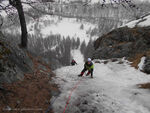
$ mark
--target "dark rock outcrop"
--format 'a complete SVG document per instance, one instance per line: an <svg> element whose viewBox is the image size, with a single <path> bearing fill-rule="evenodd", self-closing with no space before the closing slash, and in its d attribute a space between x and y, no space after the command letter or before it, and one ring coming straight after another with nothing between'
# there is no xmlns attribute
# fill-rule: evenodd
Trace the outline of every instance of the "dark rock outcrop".
<svg viewBox="0 0 150 113"><path fill-rule="evenodd" d="M145 53L145 52L150 50L150 27L138 27L132 28L124 27L122 28L116 29L105 35L104 35L95 41L94 45L95 51L93 55L93 58L96 59L105 59L116 58L129 57L133 57L138 53Z"/></svg>
<svg viewBox="0 0 150 113"><path fill-rule="evenodd" d="M132 28L124 27L122 28L116 29L105 35L96 40L94 44L95 51L93 55L93 59L105 59L120 58L125 57L132 62L133 62L131 65L136 68L138 68L138 64L139 64L142 57L146 55L146 58L143 71L146 73L150 74L150 27L138 27Z"/></svg>
<svg viewBox="0 0 150 113"><path fill-rule="evenodd" d="M143 71L148 74L150 74L150 56L149 56L147 57L146 58L144 64Z"/></svg>
<svg viewBox="0 0 150 113"><path fill-rule="evenodd" d="M9 83L19 80L23 79L24 75L24 73L27 73L32 72L32 65L33 65L31 60L28 56L27 54L27 50L24 50L18 47L18 45L12 44L11 43L11 42L6 39L0 31L0 84L3 83L7 82Z"/></svg>
<svg viewBox="0 0 150 113"><path fill-rule="evenodd" d="M53 113L52 109L50 109L51 107L51 98L54 96L58 96L60 92L59 91L57 85L52 81L52 77L56 76L55 75L52 71L49 65L42 61L44 60L39 56L33 56L33 54L28 52L26 49L20 48L18 47L17 42L9 41L10 39L4 37L0 31L0 106L0 113L6 113L7 111L16 113L22 112L22 109L24 109L24 110L23 112L28 113L38 112L43 113L47 111L47 113ZM25 109L24 108L28 108L30 109ZM18 111L14 110L17 109Z"/></svg>

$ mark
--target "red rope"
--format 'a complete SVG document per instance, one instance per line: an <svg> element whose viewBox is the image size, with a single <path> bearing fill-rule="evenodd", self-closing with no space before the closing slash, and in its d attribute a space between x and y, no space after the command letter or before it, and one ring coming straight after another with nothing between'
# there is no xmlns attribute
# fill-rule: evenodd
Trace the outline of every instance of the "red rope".
<svg viewBox="0 0 150 113"><path fill-rule="evenodd" d="M71 100L71 97L73 92L78 86L82 80L81 78L72 89L67 100L63 113L65 113L66 110L70 100Z"/></svg>

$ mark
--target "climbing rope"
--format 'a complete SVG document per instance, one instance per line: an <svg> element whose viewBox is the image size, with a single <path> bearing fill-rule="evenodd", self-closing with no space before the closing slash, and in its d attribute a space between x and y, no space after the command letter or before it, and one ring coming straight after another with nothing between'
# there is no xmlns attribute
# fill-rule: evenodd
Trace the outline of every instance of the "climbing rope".
<svg viewBox="0 0 150 113"><path fill-rule="evenodd" d="M78 86L81 82L83 78L83 76L75 85L72 89L67 100L63 113L65 113L66 110L68 106L71 99L72 94L78 87Z"/></svg>

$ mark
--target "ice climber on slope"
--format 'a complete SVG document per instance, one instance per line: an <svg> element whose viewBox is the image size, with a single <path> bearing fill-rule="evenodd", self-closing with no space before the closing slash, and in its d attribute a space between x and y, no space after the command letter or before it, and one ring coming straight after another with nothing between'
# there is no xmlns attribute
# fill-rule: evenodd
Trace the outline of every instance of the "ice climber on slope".
<svg viewBox="0 0 150 113"><path fill-rule="evenodd" d="M91 58L87 58L89 59L85 62L84 67L84 69L82 70L80 75L77 76L83 76L83 74L86 73L84 72L88 70L88 73L86 75L87 77L90 73L91 74L91 78L93 78L93 72L94 66L92 61Z"/></svg>

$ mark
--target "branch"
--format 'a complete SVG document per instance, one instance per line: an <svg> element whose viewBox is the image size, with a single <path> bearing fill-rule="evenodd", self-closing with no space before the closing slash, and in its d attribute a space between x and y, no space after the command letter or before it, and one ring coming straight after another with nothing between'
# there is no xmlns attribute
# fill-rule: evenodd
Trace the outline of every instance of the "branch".
<svg viewBox="0 0 150 113"><path fill-rule="evenodd" d="M49 15L53 15L53 13L51 12L46 12L39 9L32 5L33 4L38 2L31 3L23 2L21 3L26 4L28 5L34 9L40 12L41 13L48 14Z"/></svg>

